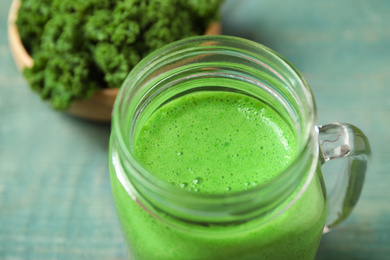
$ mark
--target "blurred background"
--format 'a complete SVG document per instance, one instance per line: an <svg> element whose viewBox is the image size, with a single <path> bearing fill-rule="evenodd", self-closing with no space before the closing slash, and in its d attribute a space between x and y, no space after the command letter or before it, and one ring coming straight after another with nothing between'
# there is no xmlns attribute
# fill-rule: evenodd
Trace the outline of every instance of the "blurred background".
<svg viewBox="0 0 390 260"><path fill-rule="evenodd" d="M338 0L319 1L299 0L292 1L272 0L226 0L221 9L222 34L240 36L263 44L278 52L296 66L311 86L317 103L318 123L345 122L354 124L366 133L371 142L373 156L360 200L351 216L332 232L323 236L316 259L388 259L390 251L390 176L388 172L390 165L389 149L390 129L390 1ZM11 0L0 0L0 259L126 259L127 255L112 199L108 174L107 151L110 129L109 124L91 122L54 111L32 91L16 67L10 52L7 37L7 17Z"/></svg>

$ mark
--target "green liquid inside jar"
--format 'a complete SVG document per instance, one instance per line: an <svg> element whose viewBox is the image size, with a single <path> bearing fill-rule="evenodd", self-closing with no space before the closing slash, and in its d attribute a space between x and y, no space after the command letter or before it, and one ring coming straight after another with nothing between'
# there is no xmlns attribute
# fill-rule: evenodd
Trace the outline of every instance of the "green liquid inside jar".
<svg viewBox="0 0 390 260"><path fill-rule="evenodd" d="M211 92L204 91L185 95L166 104L153 113L144 125L135 143L135 155L152 174L165 181L171 183L175 186L190 191L215 194L245 190L272 179L286 167L293 158L297 149L296 138L289 126L278 113L268 106L260 101L242 94L215 91Z"/></svg>
<svg viewBox="0 0 390 260"><path fill-rule="evenodd" d="M145 120L134 142L134 154L143 167L159 179L171 184L173 189L182 189L192 193L214 194L225 195L252 189L258 185L272 181L293 161L297 151L297 143L296 136L289 123L278 113L264 102L242 94L222 91L204 91L190 93L163 104ZM216 225L199 225L162 215L157 217L146 210L130 197L116 177L114 169L111 164L111 175L112 189L118 212L129 247L131 256L135 259L299 259L314 259L324 224L326 213L320 178L314 177L308 185L304 193L285 211L265 223L258 217L243 223ZM171 223L177 222L178 226L184 226L184 229L168 224L159 218L169 218ZM292 201L298 194L294 193L288 201Z"/></svg>

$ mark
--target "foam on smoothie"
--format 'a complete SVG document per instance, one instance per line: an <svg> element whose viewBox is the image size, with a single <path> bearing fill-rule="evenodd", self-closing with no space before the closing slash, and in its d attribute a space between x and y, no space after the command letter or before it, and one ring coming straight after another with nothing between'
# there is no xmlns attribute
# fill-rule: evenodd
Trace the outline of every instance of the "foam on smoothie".
<svg viewBox="0 0 390 260"><path fill-rule="evenodd" d="M293 160L297 149L296 135L290 128L288 123L268 105L258 100L238 93L209 91L188 94L167 103L155 111L140 129L135 139L134 151L139 161L153 174L164 181L172 183L172 188L184 189L189 191L210 194L223 194L248 189L273 178ZM110 175L114 199L130 251L130 257L136 259L159 259L163 260L178 259L210 260L221 259L280 259L303 260L315 258L326 216L326 208L319 167L306 190L294 204L281 214L266 222L260 217L243 223L228 225L201 225L186 222L156 210L157 217L148 211L128 194L117 177L112 160L110 166ZM112 144L110 153L117 152ZM291 199L298 194L298 190L291 195ZM171 224L167 224L164 220L169 220Z"/></svg>
<svg viewBox="0 0 390 260"><path fill-rule="evenodd" d="M221 194L249 189L273 178L285 168L295 156L297 146L296 137L286 121L276 112L272 108L261 101L245 95L231 92L209 91L190 93L167 103L155 111L143 126L136 141L134 149L135 155L150 172L159 178L179 188L194 192Z"/></svg>

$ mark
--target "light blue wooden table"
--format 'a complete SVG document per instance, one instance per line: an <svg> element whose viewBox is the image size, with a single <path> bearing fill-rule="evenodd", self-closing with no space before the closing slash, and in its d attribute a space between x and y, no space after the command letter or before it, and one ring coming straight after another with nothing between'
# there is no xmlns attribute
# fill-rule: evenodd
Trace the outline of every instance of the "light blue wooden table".
<svg viewBox="0 0 390 260"><path fill-rule="evenodd" d="M357 125L367 134L371 141L373 156L362 195L357 207L346 221L322 239L317 259L390 259L390 175L388 171L390 164L390 1L338 0L319 1L299 0L292 1L274 0L229 1L223 6L223 33L247 38L261 43L277 51L293 63L303 74L311 86L317 101L319 123L348 122ZM11 0L1 0L0 5L0 259L126 259L126 252L111 196L108 174L107 157L107 147L110 129L109 125L87 122L53 111L30 90L14 64L8 47L6 31L6 18Z"/></svg>

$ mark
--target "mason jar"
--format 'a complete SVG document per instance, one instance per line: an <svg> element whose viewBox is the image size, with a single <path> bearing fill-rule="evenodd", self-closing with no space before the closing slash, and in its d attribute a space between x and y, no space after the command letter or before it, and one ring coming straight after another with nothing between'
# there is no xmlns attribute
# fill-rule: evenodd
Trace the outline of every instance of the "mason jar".
<svg viewBox="0 0 390 260"><path fill-rule="evenodd" d="M314 259L322 235L347 217L359 198L370 153L369 141L360 130L352 125L339 123L317 126L315 101L309 86L297 69L282 57L263 45L244 39L228 36L200 36L177 41L154 52L141 61L131 72L123 84L114 105L109 157L112 192L129 253L131 259ZM134 153L135 142L147 120L160 108L166 104L192 93L207 92L237 93L261 101L279 114L289 125L297 139L296 154L292 161L271 180L241 191L211 194L182 189L158 177L145 166ZM325 174L340 176L338 185L328 194L322 174L321 166L336 157L343 162L344 167ZM328 196L333 196L332 202L328 202ZM244 126L240 131L249 131ZM211 153L208 160L214 160Z"/></svg>

